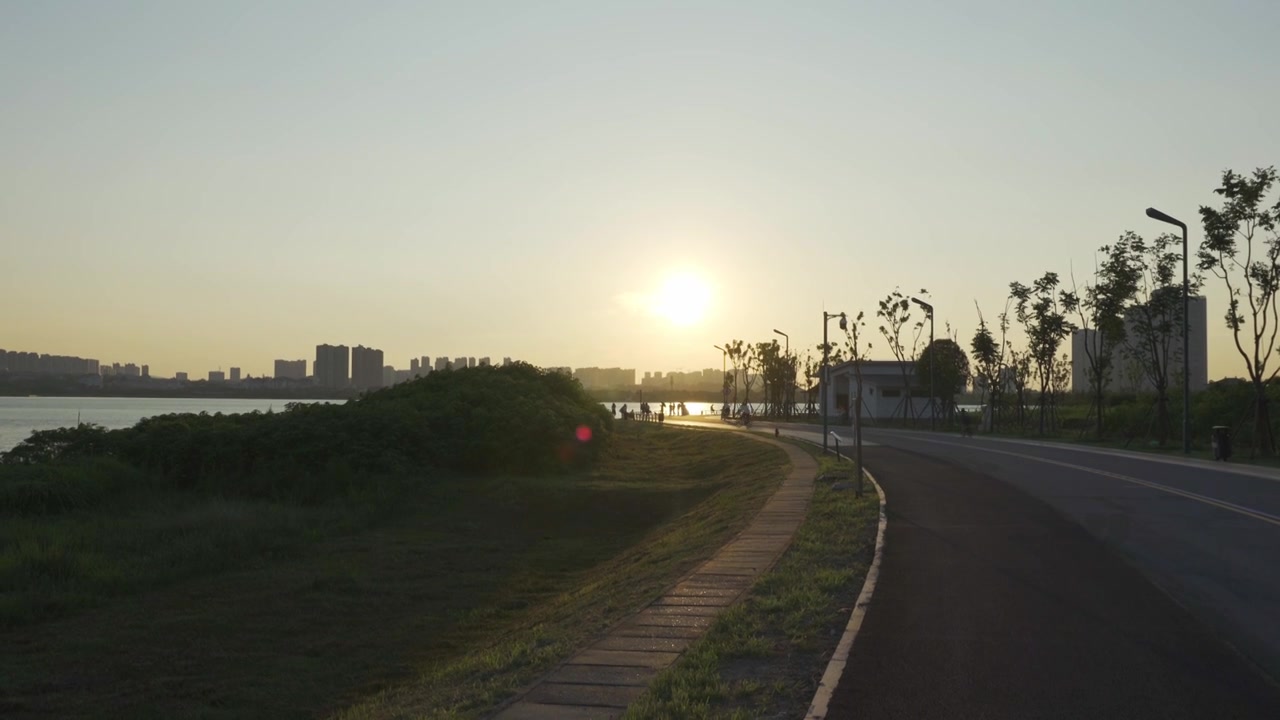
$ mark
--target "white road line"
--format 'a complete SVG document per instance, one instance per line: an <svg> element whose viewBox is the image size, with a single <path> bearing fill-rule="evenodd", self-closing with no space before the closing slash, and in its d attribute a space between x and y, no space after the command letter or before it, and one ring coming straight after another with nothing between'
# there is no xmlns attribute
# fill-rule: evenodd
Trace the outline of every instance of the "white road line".
<svg viewBox="0 0 1280 720"><path fill-rule="evenodd" d="M990 453L1012 456L1090 473L1119 480L1181 497L1242 515L1280 527L1280 516L1204 495L1121 474L1081 465L1003 450L916 436L894 435L900 438L921 441Z"/></svg>
<svg viewBox="0 0 1280 720"><path fill-rule="evenodd" d="M1103 455L1116 458L1154 463L1173 465L1180 467L1203 469L1228 474L1242 476L1280 483L1280 470L1269 467L1220 462L1181 457L1172 457L1156 453L1095 447L1058 441L1042 441L983 435L979 439L985 442L1058 450L1095 455ZM923 431L906 431L876 428L876 432L888 433L900 437L916 437Z"/></svg>

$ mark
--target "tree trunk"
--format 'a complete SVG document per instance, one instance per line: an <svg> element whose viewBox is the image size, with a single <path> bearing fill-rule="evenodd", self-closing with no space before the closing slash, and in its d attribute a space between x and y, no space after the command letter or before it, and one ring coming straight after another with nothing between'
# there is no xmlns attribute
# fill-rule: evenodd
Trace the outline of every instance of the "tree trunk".
<svg viewBox="0 0 1280 720"><path fill-rule="evenodd" d="M1096 435L1098 441L1102 441L1104 437L1103 399L1103 389L1101 381L1099 379L1096 383Z"/></svg>
<svg viewBox="0 0 1280 720"><path fill-rule="evenodd" d="M1255 382L1255 426L1254 430L1255 446L1259 455L1268 456L1274 454L1274 440L1269 415L1269 401L1266 395L1266 386L1259 382Z"/></svg>
<svg viewBox="0 0 1280 720"><path fill-rule="evenodd" d="M1159 446L1163 447L1167 445L1170 433L1169 414L1167 392L1166 388L1161 387L1157 389L1157 436Z"/></svg>
<svg viewBox="0 0 1280 720"><path fill-rule="evenodd" d="M1045 432L1047 389L1046 385L1042 384L1040 389L1039 398L1039 435L1044 436Z"/></svg>

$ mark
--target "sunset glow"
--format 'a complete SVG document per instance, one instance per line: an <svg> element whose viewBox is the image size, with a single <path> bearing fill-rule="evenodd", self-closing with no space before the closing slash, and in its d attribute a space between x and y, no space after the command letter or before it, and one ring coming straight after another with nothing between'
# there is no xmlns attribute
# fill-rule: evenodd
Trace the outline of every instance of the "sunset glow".
<svg viewBox="0 0 1280 720"><path fill-rule="evenodd" d="M711 299L710 287L703 280L694 274L685 272L669 276L652 299L652 311L654 315L666 319L676 326L686 327L696 324L704 318Z"/></svg>

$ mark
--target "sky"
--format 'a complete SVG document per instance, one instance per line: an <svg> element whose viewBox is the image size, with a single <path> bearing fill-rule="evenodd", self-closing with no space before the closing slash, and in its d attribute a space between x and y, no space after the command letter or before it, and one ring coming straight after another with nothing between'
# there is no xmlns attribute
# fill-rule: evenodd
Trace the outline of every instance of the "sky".
<svg viewBox="0 0 1280 720"><path fill-rule="evenodd" d="M420 355L516 357L538 364L684 371L717 366L723 341L783 339L800 348L821 342L823 311L869 314L888 292L929 290L941 335L949 322L966 346L976 325L975 301L989 318L1002 310L1010 281L1030 282L1049 270L1086 279L1096 250L1129 229L1149 237L1170 229L1143 216L1150 205L1188 222L1193 248L1201 238L1197 208L1211 203L1222 172L1280 164L1280 59L1274 47L1280 4L1269 0L1202 2L745 2L240 2L0 2L0 347L149 364L155 377L238 366L251 375L271 374L273 358L313 358L316 343L376 346L399 369ZM1210 377L1244 374L1221 318L1225 292L1209 279ZM872 336L872 357L888 356L884 341Z"/></svg>

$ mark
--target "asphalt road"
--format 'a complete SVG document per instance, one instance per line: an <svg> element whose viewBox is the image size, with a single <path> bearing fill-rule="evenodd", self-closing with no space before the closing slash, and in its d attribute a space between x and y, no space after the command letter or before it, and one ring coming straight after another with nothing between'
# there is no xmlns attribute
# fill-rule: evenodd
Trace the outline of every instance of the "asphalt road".
<svg viewBox="0 0 1280 720"><path fill-rule="evenodd" d="M1145 578L1116 548L1138 548L1138 556L1189 575L1211 569L1178 564L1206 562L1185 548L1236 547L1266 553L1274 564L1278 526L1222 508L1116 477L1128 472L1210 490L1204 471L1182 472L1147 461L1104 456L1086 458L1079 452L897 433L867 433L880 446L867 448L864 458L887 493L888 526L879 582L827 716L836 718L1280 718L1280 689L1206 624ZM1273 588L1264 561L1239 561L1237 570L1212 569L1213 580L1255 599L1236 609L1242 616L1254 611L1260 590L1235 572L1261 573L1260 585ZM1249 479L1220 479L1234 490L1217 494L1255 502L1276 489ZM1087 467L1105 465L1113 475L1096 475ZM1023 457L1034 453L1058 464Z"/></svg>
<svg viewBox="0 0 1280 720"><path fill-rule="evenodd" d="M1276 679L1280 679L1280 474L1274 470L1127 453L1102 452L1056 444L1015 442L920 432L869 430L863 435L875 442L937 458L1000 480L1047 503L1115 550Z"/></svg>

